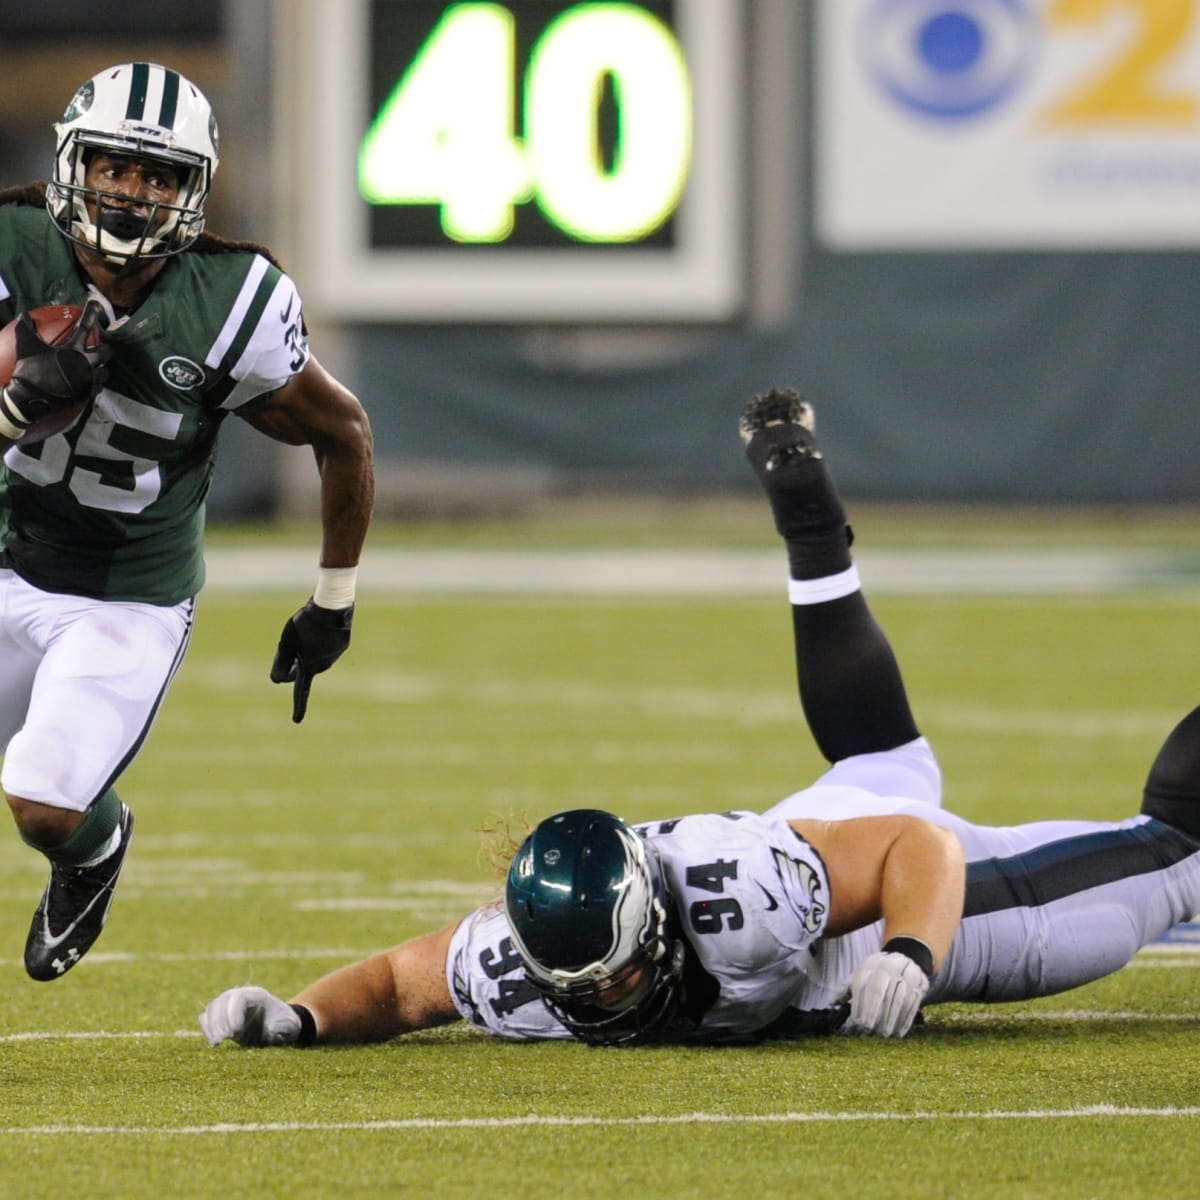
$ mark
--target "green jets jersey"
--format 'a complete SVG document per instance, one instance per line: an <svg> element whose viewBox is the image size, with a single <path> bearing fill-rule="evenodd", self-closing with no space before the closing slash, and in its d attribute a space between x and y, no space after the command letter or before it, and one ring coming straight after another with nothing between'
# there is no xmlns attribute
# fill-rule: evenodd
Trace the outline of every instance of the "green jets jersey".
<svg viewBox="0 0 1200 1200"><path fill-rule="evenodd" d="M13 446L4 454L0 485L0 563L44 590L108 599L171 605L196 593L204 582L203 547L205 501L212 475L218 430L227 415L253 399L278 389L307 363L309 354L294 282L262 256L248 251L205 253L189 250L168 259L147 300L103 333L113 351L106 385L74 427L27 448ZM42 209L6 205L0 209L0 326L25 310L60 302L83 306L89 294L70 247Z"/></svg>

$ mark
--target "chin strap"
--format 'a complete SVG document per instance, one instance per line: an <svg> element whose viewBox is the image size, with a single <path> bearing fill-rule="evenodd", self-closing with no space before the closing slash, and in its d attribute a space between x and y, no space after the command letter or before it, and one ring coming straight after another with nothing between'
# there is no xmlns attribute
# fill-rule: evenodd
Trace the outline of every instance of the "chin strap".
<svg viewBox="0 0 1200 1200"><path fill-rule="evenodd" d="M111 332L119 328L130 319L130 313L118 317L112 302L92 283L88 283L87 290L90 298L94 299L101 308L104 315L103 326L107 332Z"/></svg>

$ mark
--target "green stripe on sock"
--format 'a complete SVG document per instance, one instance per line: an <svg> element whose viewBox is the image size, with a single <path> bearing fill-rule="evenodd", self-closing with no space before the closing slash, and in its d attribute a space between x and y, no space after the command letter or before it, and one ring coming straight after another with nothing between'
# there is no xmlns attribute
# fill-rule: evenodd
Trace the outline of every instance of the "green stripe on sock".
<svg viewBox="0 0 1200 1200"><path fill-rule="evenodd" d="M122 806L115 790L109 788L87 811L82 822L67 840L55 846L48 847L24 838L27 844L39 851L52 861L66 865L77 865L88 861L112 835L120 820Z"/></svg>

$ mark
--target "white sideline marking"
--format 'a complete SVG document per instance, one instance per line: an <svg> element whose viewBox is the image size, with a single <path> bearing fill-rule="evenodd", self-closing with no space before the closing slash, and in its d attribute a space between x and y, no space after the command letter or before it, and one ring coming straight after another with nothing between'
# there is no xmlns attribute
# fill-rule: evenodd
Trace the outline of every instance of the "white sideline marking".
<svg viewBox="0 0 1200 1200"><path fill-rule="evenodd" d="M845 1123L1083 1119L1090 1118L1172 1118L1200 1116L1200 1107L1122 1107L1109 1104L1066 1109L988 1110L962 1112L790 1112L755 1114L691 1113L672 1115L651 1114L631 1117L573 1116L545 1116L458 1118L414 1118L357 1122L220 1122L204 1125L165 1126L69 1125L0 1126L0 1136L159 1135L262 1134L276 1132L381 1132L411 1130L504 1129L527 1127L597 1127Z"/></svg>
<svg viewBox="0 0 1200 1200"><path fill-rule="evenodd" d="M467 549L376 547L365 558L359 588L377 594L481 593L594 595L761 595L786 597L786 563L780 548L681 549L673 547L613 549ZM1197 581L1186 556L1156 549L1078 546L934 549L908 546L900 548L863 548L856 557L869 594L1086 594L1136 589L1195 591ZM266 591L311 586L314 553L310 547L210 546L206 548L208 587L214 592Z"/></svg>

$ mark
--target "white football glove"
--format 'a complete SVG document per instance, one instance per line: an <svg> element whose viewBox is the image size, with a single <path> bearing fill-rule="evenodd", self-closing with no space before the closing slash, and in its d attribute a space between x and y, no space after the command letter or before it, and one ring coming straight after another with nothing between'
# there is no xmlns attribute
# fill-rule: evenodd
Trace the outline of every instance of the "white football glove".
<svg viewBox="0 0 1200 1200"><path fill-rule="evenodd" d="M212 1000L199 1018L201 1028L210 1045L216 1047L226 1040L232 1040L244 1047L288 1046L298 1044L302 1027L301 1018L289 1004L258 986L244 986L227 990Z"/></svg>
<svg viewBox="0 0 1200 1200"><path fill-rule="evenodd" d="M860 963L850 983L851 1021L857 1031L887 1038L902 1038L908 1033L930 984L930 978L916 961L904 953L883 950L871 955Z"/></svg>

